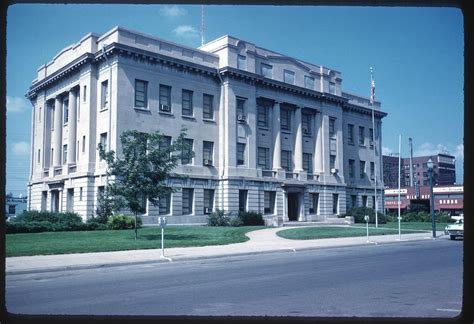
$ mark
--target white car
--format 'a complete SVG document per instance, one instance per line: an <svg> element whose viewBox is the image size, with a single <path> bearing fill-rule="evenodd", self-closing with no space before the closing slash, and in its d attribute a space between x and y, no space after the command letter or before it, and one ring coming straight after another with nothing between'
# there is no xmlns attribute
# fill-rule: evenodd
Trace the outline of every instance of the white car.
<svg viewBox="0 0 474 324"><path fill-rule="evenodd" d="M457 237L459 237L463 238L463 219L459 219L453 224L448 224L445 228L445 234L450 236L450 239L453 240Z"/></svg>

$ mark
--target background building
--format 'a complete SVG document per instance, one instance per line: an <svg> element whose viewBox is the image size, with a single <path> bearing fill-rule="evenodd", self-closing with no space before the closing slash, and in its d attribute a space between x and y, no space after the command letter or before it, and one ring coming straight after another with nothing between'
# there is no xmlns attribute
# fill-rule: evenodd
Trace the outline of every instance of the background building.
<svg viewBox="0 0 474 324"><path fill-rule="evenodd" d="M86 218L94 214L97 198L106 185L105 162L100 160L96 148L99 143L120 153L119 135L125 130L159 131L167 136L168 143L177 137L182 126L187 127L187 139L195 154L194 159L183 161L174 172L187 175L187 179L168 179L168 185L178 190L161 200L158 207L147 203L147 211L142 218L145 223L156 223L157 215L169 215L169 223L205 223L208 214L217 208L236 213L240 210L260 211L268 223L280 224L284 221L306 221L335 220L352 205L374 206L375 172L381 180L381 119L387 114L380 111L380 103L342 91L342 74L332 69L298 60L230 36L224 36L195 49L118 27L102 35L91 33L56 55L52 61L41 67L27 95L33 105L32 122L31 176L29 186L29 208L58 211L74 211ZM372 112L375 116L375 143L373 139ZM377 206L382 206L380 194Z"/></svg>
<svg viewBox="0 0 474 324"><path fill-rule="evenodd" d="M15 217L19 215L24 211L27 209L27 197L23 197L22 195L17 196L19 197L15 197L10 193L6 195L5 200L5 218L7 219L10 217Z"/></svg>
<svg viewBox="0 0 474 324"><path fill-rule="evenodd" d="M456 181L455 164L455 157L447 154L437 154L437 155L413 157L412 160L412 166L413 186L417 185L422 186L429 186L429 179L426 162L431 158L433 162L433 186L439 186L454 185ZM385 188L398 188L398 156L387 156L383 155L383 177ZM401 158L401 188L410 187L410 158Z"/></svg>

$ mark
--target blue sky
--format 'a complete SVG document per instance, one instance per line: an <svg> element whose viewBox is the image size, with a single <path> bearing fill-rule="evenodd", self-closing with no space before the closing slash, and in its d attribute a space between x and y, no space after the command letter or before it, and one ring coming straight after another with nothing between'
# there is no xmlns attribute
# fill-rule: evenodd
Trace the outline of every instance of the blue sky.
<svg viewBox="0 0 474 324"><path fill-rule="evenodd" d="M370 78L369 67L373 66L376 85L376 100L382 101L382 110L389 114L383 121L383 153L398 152L398 135L402 134L402 156L408 156L408 137L413 137L415 155L435 154L444 150L457 157L457 183L463 183L463 120L464 96L463 92L464 50L463 17L461 11L455 8L339 7L311 6L205 6L205 40L209 41L225 34L233 35L274 51L337 70L342 73L344 91L369 97L370 91ZM62 49L78 41L89 32L104 33L117 25L197 48L200 42L201 6L147 5L103 5L17 4L9 7L7 13L7 177L6 192L26 194L29 171L31 108L24 96L40 65L47 63Z"/></svg>

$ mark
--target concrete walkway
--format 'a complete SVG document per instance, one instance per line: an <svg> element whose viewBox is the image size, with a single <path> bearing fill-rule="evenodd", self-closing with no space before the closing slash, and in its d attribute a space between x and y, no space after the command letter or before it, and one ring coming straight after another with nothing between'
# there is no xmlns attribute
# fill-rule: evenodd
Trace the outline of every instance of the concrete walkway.
<svg viewBox="0 0 474 324"><path fill-rule="evenodd" d="M254 231L245 234L251 239L245 242L226 245L177 248L165 248L165 258L161 258L161 249L154 249L72 254L13 257L6 258L6 274L43 272L70 269L93 268L118 265L148 263L153 262L171 262L183 260L250 254L268 252L289 252L308 249L361 245L391 243L407 241L432 239L430 232L423 232L412 234L402 234L400 241L398 235L369 236L370 241L368 244L366 236L360 237L334 238L310 240L292 240L279 237L276 232L292 228L302 228L300 227L286 227L282 228L273 228ZM446 239L443 232L439 231L436 237Z"/></svg>

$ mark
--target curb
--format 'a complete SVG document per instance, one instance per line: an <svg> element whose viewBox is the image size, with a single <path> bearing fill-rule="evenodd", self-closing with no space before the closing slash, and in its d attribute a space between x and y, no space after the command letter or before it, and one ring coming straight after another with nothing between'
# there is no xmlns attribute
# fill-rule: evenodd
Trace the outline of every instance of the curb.
<svg viewBox="0 0 474 324"><path fill-rule="evenodd" d="M61 266L55 267L5 271L5 275L15 275L39 273L57 272L64 271L76 270L93 269L114 267L132 265L140 265L158 263L169 263L169 260L157 258L153 260L122 262L116 262L85 265L79 265ZM267 253L278 253L304 251L324 249L344 248L354 246L368 245L366 246L374 245L373 242L363 242L357 243L328 246L312 246L297 248L283 248L267 250L247 252L242 252L205 256L189 256L179 257L175 261L205 260L226 257L252 255ZM400 243L406 243L416 241L432 239L431 237L425 237L423 238L416 238L398 241L400 240L381 242L375 242L375 245L380 245ZM436 240L447 235L442 235L437 237Z"/></svg>

